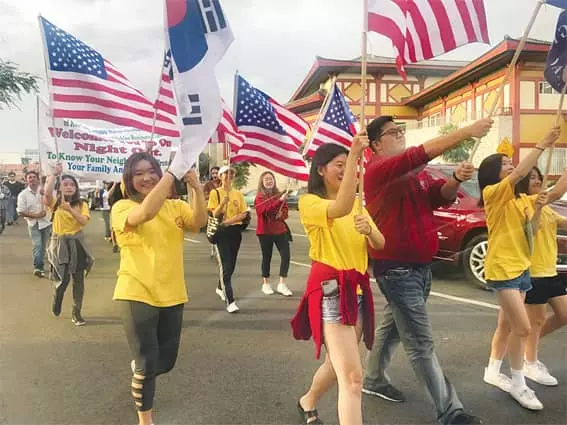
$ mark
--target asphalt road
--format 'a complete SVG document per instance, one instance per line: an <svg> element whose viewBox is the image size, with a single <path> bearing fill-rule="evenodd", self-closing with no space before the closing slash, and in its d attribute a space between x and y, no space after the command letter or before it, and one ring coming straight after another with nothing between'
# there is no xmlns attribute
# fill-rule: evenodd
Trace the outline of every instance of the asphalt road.
<svg viewBox="0 0 567 425"><path fill-rule="evenodd" d="M308 245L295 212L289 221L296 236L292 246L292 267L288 283L295 295L290 298L263 295L260 290L260 251L254 231L245 232L234 280L235 293L242 312L230 316L214 293L217 277L216 263L209 257L209 247L203 234L186 236L185 271L190 300L185 309L180 355L175 370L158 379L155 406L155 424L300 424L295 405L298 396L305 391L317 366L312 343L295 341L291 335L289 322L297 306L308 272ZM51 286L47 281L31 275L31 246L24 224L8 227L0 239L0 424L135 424L137 420L129 392L130 356L119 318L117 307L111 300L119 258L103 240L103 222L96 212L85 233L97 261L87 281L84 312L87 325L77 329L70 321L71 290L66 294L61 317L50 316ZM546 409L536 414L522 409L506 394L483 383L482 376L496 319L495 301L492 295L474 287L458 274L444 273L435 280L429 306L438 355L446 373L455 385L467 409L483 418L486 424L567 424L567 330L563 329L543 341L541 357L561 382L555 389L532 384ZM405 404L395 404L363 396L365 424L434 424L434 413L425 393L412 371L404 352L400 348L393 362L390 373L396 386L406 393L408 400ZM336 423L336 389L320 401L319 412L326 424ZM385 300L376 292L376 309L379 314ZM271 269L277 274L280 258L275 254Z"/></svg>

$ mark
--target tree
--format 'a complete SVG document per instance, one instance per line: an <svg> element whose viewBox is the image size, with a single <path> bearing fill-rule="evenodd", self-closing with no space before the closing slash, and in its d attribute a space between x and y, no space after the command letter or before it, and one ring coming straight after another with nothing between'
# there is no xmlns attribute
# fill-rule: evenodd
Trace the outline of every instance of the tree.
<svg viewBox="0 0 567 425"><path fill-rule="evenodd" d="M251 164L248 162L239 162L231 165L236 171L236 175L233 181L233 185L235 189L239 190L245 187L247 184L250 173L249 168Z"/></svg>
<svg viewBox="0 0 567 425"><path fill-rule="evenodd" d="M38 81L38 77L30 73L19 71L17 65L11 62L0 59L0 110L2 110L4 106L9 108L13 107L17 107L16 100L20 100L23 93L29 94L33 92L35 93L39 92L37 81Z"/></svg>
<svg viewBox="0 0 567 425"><path fill-rule="evenodd" d="M452 149L447 151L443 153L442 158L447 161L452 163L456 163L461 162L467 160L472 149L476 141L472 138L469 138L458 145ZM452 123L449 123L440 128L439 133L441 135L446 135L458 130L458 126Z"/></svg>

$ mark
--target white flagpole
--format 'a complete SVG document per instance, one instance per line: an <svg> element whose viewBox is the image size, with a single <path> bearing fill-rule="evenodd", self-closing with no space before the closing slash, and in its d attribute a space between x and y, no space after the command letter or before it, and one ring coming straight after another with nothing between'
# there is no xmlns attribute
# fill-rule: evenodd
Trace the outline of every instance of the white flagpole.
<svg viewBox="0 0 567 425"><path fill-rule="evenodd" d="M320 125L324 115L328 106L331 95L334 91L335 86L337 77L333 76L331 81L331 85L324 99L315 124L312 130L309 138L303 149L302 156L305 157L313 141L315 135Z"/></svg>
<svg viewBox="0 0 567 425"><path fill-rule="evenodd" d="M509 80L512 72L516 65L520 55L524 48L526 42L544 1L542 0L538 0L536 7L520 41L511 62L508 67L506 74L500 86L496 97L487 116L492 117L500 100L504 93L504 87ZM475 142L468 159L469 162L472 162L480 144L481 140L479 137Z"/></svg>
<svg viewBox="0 0 567 425"><path fill-rule="evenodd" d="M361 128L364 129L366 125L365 114L367 87L366 83L367 67L367 44L368 22L368 0L363 0L363 22L361 64L361 80L362 94L361 103L360 120ZM362 213L364 194L364 161L363 157L359 161L359 213Z"/></svg>
<svg viewBox="0 0 567 425"><path fill-rule="evenodd" d="M545 190L549 179L550 169L551 171L552 158L554 150L554 146L549 147L546 166L544 177L542 184L542 190ZM560 125L561 115L563 107L565 95L567 90L567 83L564 82L564 85L562 90L558 108L556 114L555 121L555 125L558 126Z"/></svg>
<svg viewBox="0 0 567 425"><path fill-rule="evenodd" d="M51 81L49 75L49 66L48 51L46 43L46 38L43 26L41 20L42 17L40 13L38 16L38 22L40 29L40 35L41 33L44 60L46 76L46 79L48 87L49 99L49 108L52 121L52 125L55 130L55 123L53 109L53 91L51 87ZM57 132L55 131L53 136L55 144L55 152L58 159L59 156L59 148L58 143Z"/></svg>

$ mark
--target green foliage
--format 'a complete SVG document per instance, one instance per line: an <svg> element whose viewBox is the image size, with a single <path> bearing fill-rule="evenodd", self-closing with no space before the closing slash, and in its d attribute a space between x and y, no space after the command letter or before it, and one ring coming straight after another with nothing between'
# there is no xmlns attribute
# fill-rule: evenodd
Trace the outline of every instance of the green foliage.
<svg viewBox="0 0 567 425"><path fill-rule="evenodd" d="M22 94L26 93L39 92L37 81L38 81L38 77L28 73L19 71L17 65L11 62L0 59L0 110L2 110L4 106L9 108L13 107L17 107L16 100L21 100Z"/></svg>
<svg viewBox="0 0 567 425"><path fill-rule="evenodd" d="M472 149L474 147L475 141L473 138L469 138L457 146L450 150L444 152L442 156L445 161L453 163L458 163L467 160ZM458 126L452 123L449 123L440 128L439 133L441 135L446 135L458 130Z"/></svg>
<svg viewBox="0 0 567 425"><path fill-rule="evenodd" d="M236 171L236 175L233 181L233 187L238 190L239 190L247 186L249 175L250 177L250 172L249 168L251 164L248 162L239 162L231 165Z"/></svg>

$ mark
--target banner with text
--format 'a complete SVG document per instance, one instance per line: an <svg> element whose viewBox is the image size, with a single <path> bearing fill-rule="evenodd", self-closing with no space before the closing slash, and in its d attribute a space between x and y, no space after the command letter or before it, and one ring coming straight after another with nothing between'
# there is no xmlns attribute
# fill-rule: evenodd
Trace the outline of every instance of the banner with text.
<svg viewBox="0 0 567 425"><path fill-rule="evenodd" d="M131 128L95 128L67 119L58 118L52 119L48 105L38 99L38 138L42 173L47 174L49 164L59 161L63 164L65 173L71 174L83 180L90 180L119 181L122 175L124 163L131 154L147 150L151 139L151 134L143 131ZM173 143L178 144L178 139L160 137L152 142L152 154L164 169L168 166Z"/></svg>

